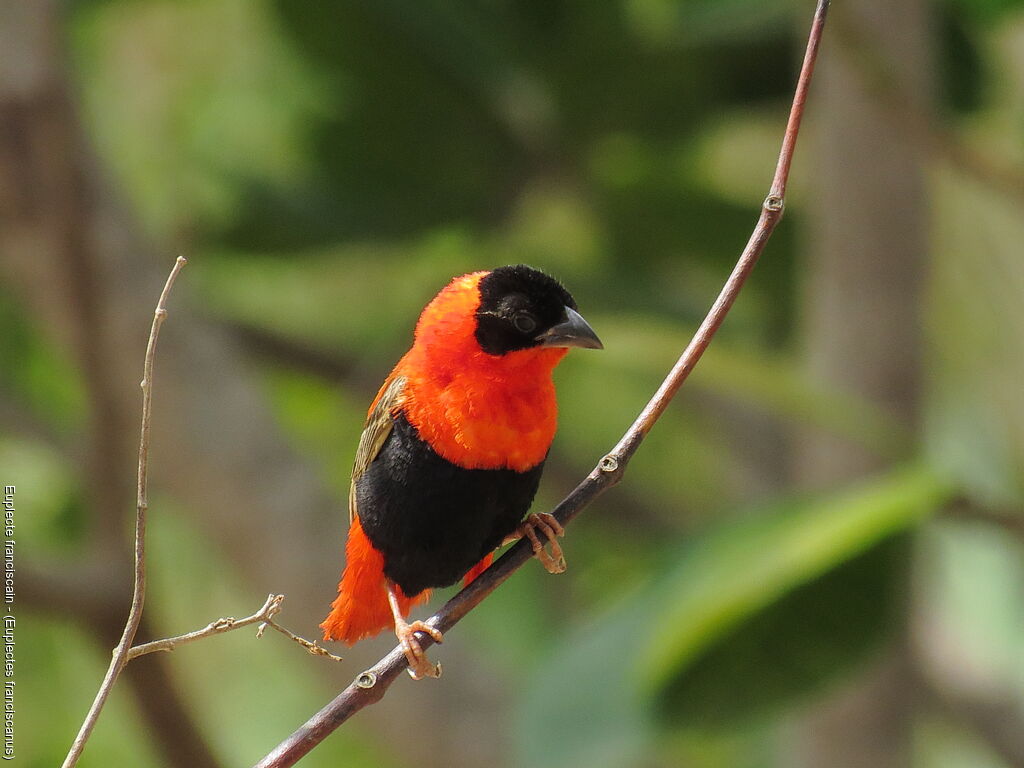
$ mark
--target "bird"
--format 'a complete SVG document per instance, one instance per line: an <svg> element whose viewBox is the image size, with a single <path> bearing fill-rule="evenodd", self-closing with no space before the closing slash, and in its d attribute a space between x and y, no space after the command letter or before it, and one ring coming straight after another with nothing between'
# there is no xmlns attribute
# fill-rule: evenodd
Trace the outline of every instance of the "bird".
<svg viewBox="0 0 1024 768"><path fill-rule="evenodd" d="M557 407L552 372L570 348L603 349L602 343L562 284L542 271L522 264L469 273L452 279L425 307L415 327L412 346L388 375L372 403L356 451L348 497L349 526L345 548L346 561L331 610L320 626L325 640L352 644L392 627L415 679L440 676L440 664L431 664L415 633L423 632L440 644L443 633L422 620L406 621L412 608L428 599L432 589L471 581L488 567L497 548L525 536L541 564L552 574L565 571L564 555L557 539L565 532L552 514L529 512L556 429Z"/></svg>

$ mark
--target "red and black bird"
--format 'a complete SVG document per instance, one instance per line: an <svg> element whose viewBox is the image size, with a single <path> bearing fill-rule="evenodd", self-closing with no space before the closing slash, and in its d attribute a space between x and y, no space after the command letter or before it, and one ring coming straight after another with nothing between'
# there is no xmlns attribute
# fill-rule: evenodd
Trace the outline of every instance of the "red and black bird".
<svg viewBox="0 0 1024 768"><path fill-rule="evenodd" d="M427 599L432 588L470 581L489 565L495 548L527 535L538 558L551 573L566 568L557 539L563 529L551 515L528 514L555 431L557 407L551 372L571 347L602 349L601 341L580 314L570 293L554 278L522 264L457 277L428 304L417 323L413 345L388 376L370 408L356 454L349 497L349 527L345 567L331 612L321 625L325 639L354 643L392 625L409 661L412 677L438 676L440 669L430 664L414 632L423 631L440 643L442 633L421 621L405 622L411 607ZM551 553L543 548L537 530L551 543Z"/></svg>

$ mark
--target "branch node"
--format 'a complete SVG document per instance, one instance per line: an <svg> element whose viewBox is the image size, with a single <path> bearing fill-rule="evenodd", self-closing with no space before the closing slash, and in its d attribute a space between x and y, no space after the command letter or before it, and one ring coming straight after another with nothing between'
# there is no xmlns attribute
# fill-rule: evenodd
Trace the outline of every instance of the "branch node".
<svg viewBox="0 0 1024 768"><path fill-rule="evenodd" d="M256 615L265 620L259 624L255 637L258 639L262 638L268 623L272 623L274 616L281 611L281 606L285 595L270 593L264 605Z"/></svg>
<svg viewBox="0 0 1024 768"><path fill-rule="evenodd" d="M368 670L363 672L356 677L355 684L356 686L362 689L371 689L377 684L377 673Z"/></svg>
<svg viewBox="0 0 1024 768"><path fill-rule="evenodd" d="M601 459L598 466L601 472L609 474L616 472L619 468L619 458L612 454L608 454Z"/></svg>
<svg viewBox="0 0 1024 768"><path fill-rule="evenodd" d="M763 207L766 211L774 213L781 213L784 209L784 200L782 196L772 194L764 199Z"/></svg>
<svg viewBox="0 0 1024 768"><path fill-rule="evenodd" d="M271 593L268 597L268 600L265 609L265 614L268 619L271 619L281 611L284 598L286 598L284 594L276 594Z"/></svg>
<svg viewBox="0 0 1024 768"><path fill-rule="evenodd" d="M264 620L257 630L257 638L261 637L263 632L268 626L287 637L306 649L308 653L326 658L339 663L344 659L331 653L314 642L297 635L276 622L269 616L263 616ZM279 595L268 605L268 612L274 612L284 595Z"/></svg>

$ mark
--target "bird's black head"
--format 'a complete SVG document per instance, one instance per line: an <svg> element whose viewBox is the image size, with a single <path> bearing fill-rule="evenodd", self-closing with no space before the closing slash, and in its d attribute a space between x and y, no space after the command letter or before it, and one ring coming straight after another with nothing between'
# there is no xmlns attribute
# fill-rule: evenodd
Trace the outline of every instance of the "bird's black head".
<svg viewBox="0 0 1024 768"><path fill-rule="evenodd" d="M579 347L601 349L602 344L592 329L576 310L577 306L571 294L555 279L539 271L524 265L499 267L486 275L479 282L480 303L476 315L476 339L484 351L492 355L502 355L513 351L535 347Z"/></svg>

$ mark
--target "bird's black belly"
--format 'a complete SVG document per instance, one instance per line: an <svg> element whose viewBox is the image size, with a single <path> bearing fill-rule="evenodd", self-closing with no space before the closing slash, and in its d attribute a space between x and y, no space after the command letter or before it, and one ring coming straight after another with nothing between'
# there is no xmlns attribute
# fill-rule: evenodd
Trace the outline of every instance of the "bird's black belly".
<svg viewBox="0 0 1024 768"><path fill-rule="evenodd" d="M440 457L400 412L382 449L356 482L357 509L362 528L375 548L384 553L384 574L410 596L428 588L453 584L516 529L529 508L539 485L543 462L523 473L508 469L464 469Z"/></svg>

